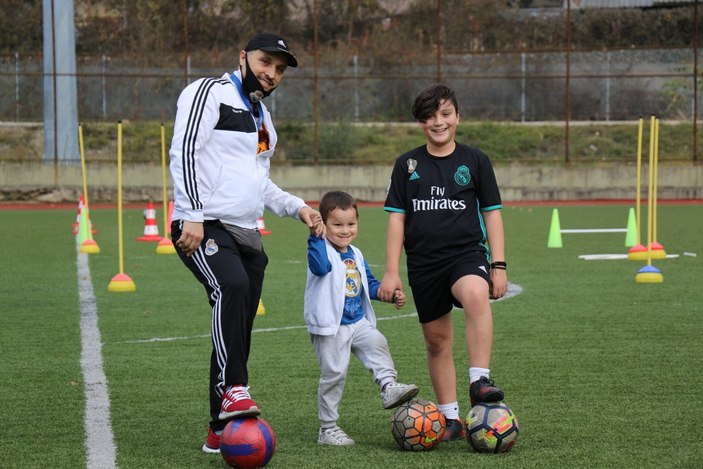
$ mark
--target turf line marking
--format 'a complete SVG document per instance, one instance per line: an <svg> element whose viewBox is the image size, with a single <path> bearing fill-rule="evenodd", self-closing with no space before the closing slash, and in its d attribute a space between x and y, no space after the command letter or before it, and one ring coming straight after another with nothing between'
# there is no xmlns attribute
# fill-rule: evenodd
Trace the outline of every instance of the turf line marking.
<svg viewBox="0 0 703 469"><path fill-rule="evenodd" d="M117 468L116 459L116 449L111 425L109 396L107 386L107 380L103 367L101 335L98 326L97 310L87 253L79 253L77 259L80 312L81 346L81 364L86 398L84 424L86 436L87 459L86 468Z"/></svg>
<svg viewBox="0 0 703 469"><path fill-rule="evenodd" d="M157 338L141 339L117 342L119 344L137 344L148 343L167 342L183 340L189 340L205 338L210 338L210 334L200 334L202 335ZM520 294L523 290L521 286L517 284L509 282L506 294L498 300L491 300L491 302L502 301ZM308 326L302 325L252 329L252 333L267 332L276 332L285 330L304 329ZM377 317L378 321L417 317L417 312L409 313L383 317ZM461 309L456 307L453 309Z"/></svg>
<svg viewBox="0 0 703 469"><path fill-rule="evenodd" d="M577 256L579 259L588 260L623 260L628 259L628 254L585 254ZM677 254L667 254L665 258L677 258L680 256Z"/></svg>
<svg viewBox="0 0 703 469"><path fill-rule="evenodd" d="M188 340L202 338L210 338L210 334L203 334L201 335L175 337L155 338L125 341L120 343L135 344L142 343L165 342L181 340ZM304 329L308 326L302 325L296 325L292 326L288 326L267 328L261 328L253 329L251 333L270 332L276 332L285 330ZM409 313L409 314L386 317L380 317L376 320L385 320L416 316L416 313Z"/></svg>

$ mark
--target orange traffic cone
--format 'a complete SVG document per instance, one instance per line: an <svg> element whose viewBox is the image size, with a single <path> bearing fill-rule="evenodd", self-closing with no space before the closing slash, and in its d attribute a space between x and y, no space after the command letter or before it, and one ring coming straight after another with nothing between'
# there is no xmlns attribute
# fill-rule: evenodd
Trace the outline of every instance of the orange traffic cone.
<svg viewBox="0 0 703 469"><path fill-rule="evenodd" d="M145 212L145 219L144 234L142 237L136 238L139 241L155 241L157 242L161 240L158 232L158 228L156 220L156 216L154 207L153 202L149 200L147 208Z"/></svg>
<svg viewBox="0 0 703 469"><path fill-rule="evenodd" d="M257 218L257 227L261 234L264 235L270 235L273 233L270 231L266 230L263 216L259 218Z"/></svg>

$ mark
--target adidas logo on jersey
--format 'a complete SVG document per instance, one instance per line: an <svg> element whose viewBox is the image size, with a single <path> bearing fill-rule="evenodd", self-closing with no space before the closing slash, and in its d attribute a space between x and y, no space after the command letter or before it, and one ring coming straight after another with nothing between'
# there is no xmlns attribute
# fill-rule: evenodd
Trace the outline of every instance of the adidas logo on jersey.
<svg viewBox="0 0 703 469"><path fill-rule="evenodd" d="M409 178L409 180L416 180L420 178L420 177L416 171L414 171Z"/></svg>

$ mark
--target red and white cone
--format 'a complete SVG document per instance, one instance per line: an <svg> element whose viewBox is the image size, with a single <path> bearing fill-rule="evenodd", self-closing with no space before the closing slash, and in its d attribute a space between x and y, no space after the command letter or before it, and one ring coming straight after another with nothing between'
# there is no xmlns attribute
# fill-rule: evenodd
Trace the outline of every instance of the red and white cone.
<svg viewBox="0 0 703 469"><path fill-rule="evenodd" d="M73 234L78 234L79 232L80 220L81 214L84 204L84 196L85 195L81 194L79 200L79 204L78 204L76 220L72 227L73 231L72 230Z"/></svg>
<svg viewBox="0 0 703 469"><path fill-rule="evenodd" d="M81 214L85 205L85 199L83 194L81 194L77 210L77 214L76 221L72 227L72 233L77 235L78 233L79 235ZM91 220L88 220L91 230L92 234L97 234L97 230L94 227Z"/></svg>
<svg viewBox="0 0 703 469"><path fill-rule="evenodd" d="M270 235L273 233L270 231L266 230L265 226L264 219L265 218L261 217L257 219L257 227L261 234L264 235Z"/></svg>
<svg viewBox="0 0 703 469"><path fill-rule="evenodd" d="M158 232L158 228L156 220L156 215L153 203L150 199L147 208L145 212L145 218L144 235L136 239L139 241L148 241L146 242L155 241L157 242L161 240Z"/></svg>

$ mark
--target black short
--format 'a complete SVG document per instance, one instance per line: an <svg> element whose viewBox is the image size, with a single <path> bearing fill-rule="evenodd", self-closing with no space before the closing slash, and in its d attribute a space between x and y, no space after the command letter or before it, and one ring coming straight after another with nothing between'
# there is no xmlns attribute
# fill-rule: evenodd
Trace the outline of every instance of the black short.
<svg viewBox="0 0 703 469"><path fill-rule="evenodd" d="M450 312L453 306L461 307L462 305L452 296L451 287L462 277L468 275L478 275L490 283L489 270L489 263L485 253L480 251L473 251L461 255L440 267L429 270L408 270L408 277L420 323L428 323Z"/></svg>

